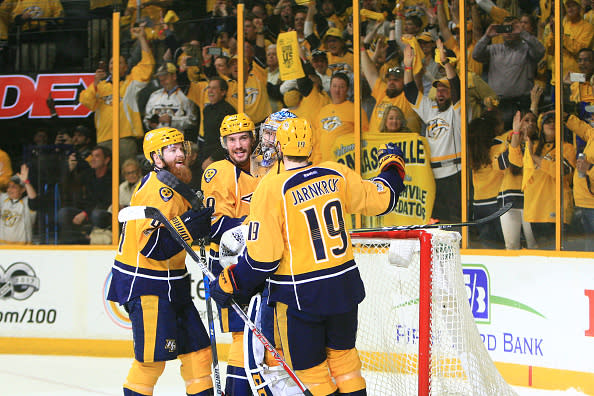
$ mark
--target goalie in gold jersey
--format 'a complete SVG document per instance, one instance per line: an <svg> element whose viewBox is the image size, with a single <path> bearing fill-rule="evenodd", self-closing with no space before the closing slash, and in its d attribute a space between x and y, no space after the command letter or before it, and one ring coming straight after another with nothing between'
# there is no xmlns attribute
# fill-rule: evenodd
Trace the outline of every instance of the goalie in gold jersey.
<svg viewBox="0 0 594 396"><path fill-rule="evenodd" d="M149 218L124 223L111 273L112 277L107 299L122 304L128 313L132 324L135 357L124 387L124 396L152 395L154 386L165 368L165 361L179 358L181 362L181 374L185 382L187 395L205 396L214 394L211 376L211 362L210 339L191 298L190 287L190 276L185 265L186 252L160 224ZM145 157L154 165L154 169L144 177L134 192L131 201L131 205L151 206L159 209L177 228L190 245L195 238L203 238L209 234L212 209L193 210L189 201L176 191L175 182L188 183L191 179L191 172L185 164L190 147L179 130L168 127L150 131L144 136L143 148ZM170 172L170 183L165 184L158 174Z"/></svg>
<svg viewBox="0 0 594 396"><path fill-rule="evenodd" d="M312 148L312 130L307 120L297 118L283 121L276 132L276 146L286 170L277 174L268 174L257 187L252 200L247 236L247 245L236 266L227 267L211 285L211 295L220 305L227 306L231 299L248 295L268 277L270 288L269 302L274 304L275 318L285 359L314 395L332 395L337 394L366 395L365 381L361 375L361 362L355 347L358 305L365 296L364 288L353 254L349 235L344 226L344 216L348 213L361 213L367 215L380 215L393 211L403 188L404 160L401 150L393 144L387 144L378 157L380 174L371 181L364 180L346 166L328 161L313 167L308 161Z"/></svg>

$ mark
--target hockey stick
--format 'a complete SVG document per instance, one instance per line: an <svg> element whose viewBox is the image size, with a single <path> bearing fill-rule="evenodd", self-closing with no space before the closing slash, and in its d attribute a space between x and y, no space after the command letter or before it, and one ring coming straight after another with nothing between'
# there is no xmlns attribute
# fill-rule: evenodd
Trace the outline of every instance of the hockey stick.
<svg viewBox="0 0 594 396"><path fill-rule="evenodd" d="M211 349L213 364L213 369L214 375L216 396L224 396L224 395L221 389L221 382L218 358L218 354L216 344L216 340L214 320L212 305L210 294L209 281L208 277L204 274L204 282L205 300L207 312L207 316L209 327L209 334L211 345ZM200 240L199 246L200 244L201 263L206 266L206 253L204 240Z"/></svg>
<svg viewBox="0 0 594 396"><path fill-rule="evenodd" d="M157 208L145 206L130 206L120 210L118 217L119 222L150 218L158 221L164 225L174 238L186 251L190 256L198 265L205 276L211 281L217 279L203 262L202 262L197 254L183 238L169 220ZM248 326L252 332L272 355L279 364L286 371L303 393L305 396L312 396L312 394L299 379L280 354L256 326L248 317L237 303L233 299L231 306L240 317Z"/></svg>
<svg viewBox="0 0 594 396"><path fill-rule="evenodd" d="M498 210L487 216L473 221L467 222L445 224L435 223L437 224L416 225L394 226L390 226L374 228L351 229L350 233L363 233L372 232L410 230L435 229L448 229L466 226L474 226L487 223L498 218L510 210L513 204L510 201Z"/></svg>

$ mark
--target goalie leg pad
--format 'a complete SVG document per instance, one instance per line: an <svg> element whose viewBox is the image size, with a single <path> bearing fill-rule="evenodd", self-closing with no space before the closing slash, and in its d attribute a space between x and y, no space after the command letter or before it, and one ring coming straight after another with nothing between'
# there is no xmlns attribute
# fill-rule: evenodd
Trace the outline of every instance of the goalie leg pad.
<svg viewBox="0 0 594 396"><path fill-rule="evenodd" d="M181 362L180 373L185 382L186 392L190 395L199 394L204 391L213 388L213 384L211 376L212 355L211 352L210 347L178 356Z"/></svg>
<svg viewBox="0 0 594 396"><path fill-rule="evenodd" d="M357 351L355 348L347 350L337 350L330 348L327 349L328 357L328 365L340 392L348 394L365 389L366 385L364 378L361 375L361 369L362 365Z"/></svg>
<svg viewBox="0 0 594 396"><path fill-rule="evenodd" d="M165 362L139 362L138 360L134 360L128 374L124 388L124 394L128 391L134 392L132 393L128 392L129 395L134 395L138 394L143 395L153 395L153 389L158 379L163 372L165 367Z"/></svg>
<svg viewBox="0 0 594 396"><path fill-rule="evenodd" d="M269 351L266 351L263 345L254 335L246 324L244 332L244 352L245 368L248 381L254 395L263 396L281 395L285 396L302 395L301 391L286 372L279 364ZM261 298L259 294L254 295L251 300L248 311L248 315L252 321L256 326L261 328L267 339L273 341L268 335L273 333L272 327L274 327L273 322L274 313L272 308L267 305L263 294ZM270 315L270 321L265 324L264 313L268 311ZM274 364L268 364L270 359Z"/></svg>
<svg viewBox="0 0 594 396"><path fill-rule="evenodd" d="M323 396L332 395L337 389L337 387L332 380L329 373L327 361L325 361L320 364L311 368L303 370L296 370L296 374L311 392L315 396Z"/></svg>

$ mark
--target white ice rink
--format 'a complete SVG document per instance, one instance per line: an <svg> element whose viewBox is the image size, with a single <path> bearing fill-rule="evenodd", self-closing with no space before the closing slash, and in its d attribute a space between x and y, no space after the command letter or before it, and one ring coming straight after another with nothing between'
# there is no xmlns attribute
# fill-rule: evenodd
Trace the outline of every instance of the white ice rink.
<svg viewBox="0 0 594 396"><path fill-rule="evenodd" d="M101 358L62 356L11 355L0 355L0 396L89 396L93 395L122 396L121 386L125 378L131 362L130 358ZM167 364L165 371L155 388L154 396L181 396L186 394L179 372L179 361L174 361ZM546 391L521 387L514 387L520 396L550 396L554 395L575 396L584 394L576 391ZM220 365L221 374L223 378L226 366L224 362Z"/></svg>

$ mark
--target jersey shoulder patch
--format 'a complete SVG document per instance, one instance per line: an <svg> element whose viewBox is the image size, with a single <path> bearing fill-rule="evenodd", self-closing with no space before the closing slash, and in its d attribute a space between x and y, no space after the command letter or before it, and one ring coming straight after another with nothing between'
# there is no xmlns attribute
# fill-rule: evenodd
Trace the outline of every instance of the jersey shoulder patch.
<svg viewBox="0 0 594 396"><path fill-rule="evenodd" d="M208 168L210 169L207 169L203 176L204 181L207 183L208 183L213 179L217 172L217 170L212 168Z"/></svg>
<svg viewBox="0 0 594 396"><path fill-rule="evenodd" d="M164 202L168 202L173 196L173 192L171 188L167 187L161 187L159 190L159 194L161 198L162 198Z"/></svg>

